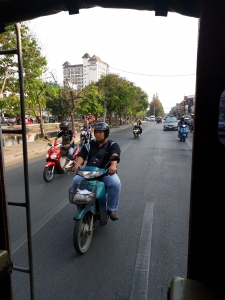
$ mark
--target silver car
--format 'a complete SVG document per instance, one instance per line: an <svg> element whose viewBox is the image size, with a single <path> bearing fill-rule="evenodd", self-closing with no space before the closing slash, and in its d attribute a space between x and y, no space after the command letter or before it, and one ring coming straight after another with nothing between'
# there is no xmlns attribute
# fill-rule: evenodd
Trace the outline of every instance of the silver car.
<svg viewBox="0 0 225 300"><path fill-rule="evenodd" d="M163 129L164 131L169 130L178 130L178 122L176 117L168 117L165 120L164 124L163 122Z"/></svg>

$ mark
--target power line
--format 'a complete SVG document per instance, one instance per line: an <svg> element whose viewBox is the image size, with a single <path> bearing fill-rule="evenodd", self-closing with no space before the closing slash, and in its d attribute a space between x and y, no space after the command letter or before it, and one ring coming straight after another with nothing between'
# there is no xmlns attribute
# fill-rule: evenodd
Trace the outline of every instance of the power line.
<svg viewBox="0 0 225 300"><path fill-rule="evenodd" d="M118 69L112 67L108 67L110 68L114 70L115 70L127 73L138 75L144 76L157 77L174 77L189 76L196 76L196 74L191 74L175 75L154 75L144 74L131 72Z"/></svg>

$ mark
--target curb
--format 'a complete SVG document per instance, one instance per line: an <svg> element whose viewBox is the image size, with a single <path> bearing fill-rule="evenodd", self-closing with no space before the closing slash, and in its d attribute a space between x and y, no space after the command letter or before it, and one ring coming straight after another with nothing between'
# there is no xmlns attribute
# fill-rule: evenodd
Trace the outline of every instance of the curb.
<svg viewBox="0 0 225 300"><path fill-rule="evenodd" d="M37 154L44 153L44 152L47 153L48 147L46 142L45 146L40 147L38 148L28 149L28 146L27 148L27 152L29 156L29 153L34 153L36 152ZM16 153L7 155L7 153L4 153L4 161L6 161L22 157L23 156L23 152L21 151ZM110 132L113 132L128 128L129 127L133 125L123 125L120 127L115 127L110 129ZM75 144L79 144L80 142L80 138L76 138L75 140ZM36 142L32 142L30 143L34 143ZM4 152L4 147L3 150Z"/></svg>

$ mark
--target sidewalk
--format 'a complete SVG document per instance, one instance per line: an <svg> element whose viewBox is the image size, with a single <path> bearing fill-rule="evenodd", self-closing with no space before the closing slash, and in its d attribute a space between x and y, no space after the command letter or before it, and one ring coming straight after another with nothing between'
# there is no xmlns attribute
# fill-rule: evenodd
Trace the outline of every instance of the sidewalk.
<svg viewBox="0 0 225 300"><path fill-rule="evenodd" d="M6 161L7 161L13 158L18 158L23 156L23 151L22 144L14 144L16 145L7 146L3 147L4 159ZM33 152L35 154L47 153L47 151L49 148L48 144L47 146L48 141L47 140L45 141L40 141L28 142L27 145L27 150L28 154ZM113 132L124 129L128 127L130 127L133 125L122 125L124 126L115 127L110 129L110 132ZM80 143L80 134L78 133L76 134L75 143L78 144Z"/></svg>

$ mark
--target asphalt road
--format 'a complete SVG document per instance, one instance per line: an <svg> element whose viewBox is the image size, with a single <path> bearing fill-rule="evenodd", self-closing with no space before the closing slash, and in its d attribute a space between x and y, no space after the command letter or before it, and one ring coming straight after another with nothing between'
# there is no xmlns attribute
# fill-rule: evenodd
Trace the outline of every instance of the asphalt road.
<svg viewBox="0 0 225 300"><path fill-rule="evenodd" d="M67 196L73 175L57 175L51 183L46 183L42 177L45 158L43 154L29 159L29 171L33 243L33 253L35 292L35 299L40 300L61 299L96 300L137 300L141 299L156 300L166 300L169 286L173 276L186 277L187 264L189 204L192 148L192 133L185 143L178 140L176 132L163 132L162 124L146 123L143 126L143 133L140 139L134 140L132 136L132 127L112 133L110 138L118 142L122 150L121 161L118 167L118 171L122 184L119 209L120 220L116 222L109 221L107 226L95 229L91 246L86 254L80 257L74 250L72 240L74 223L75 207L68 202ZM13 263L18 266L27 267L27 252L25 216L24 209L16 207L9 207L10 227ZM24 197L23 186L23 174L21 162L6 166L6 184L8 199L21 201ZM13 271L13 288L15 300L29 299L29 282L28 275Z"/></svg>

